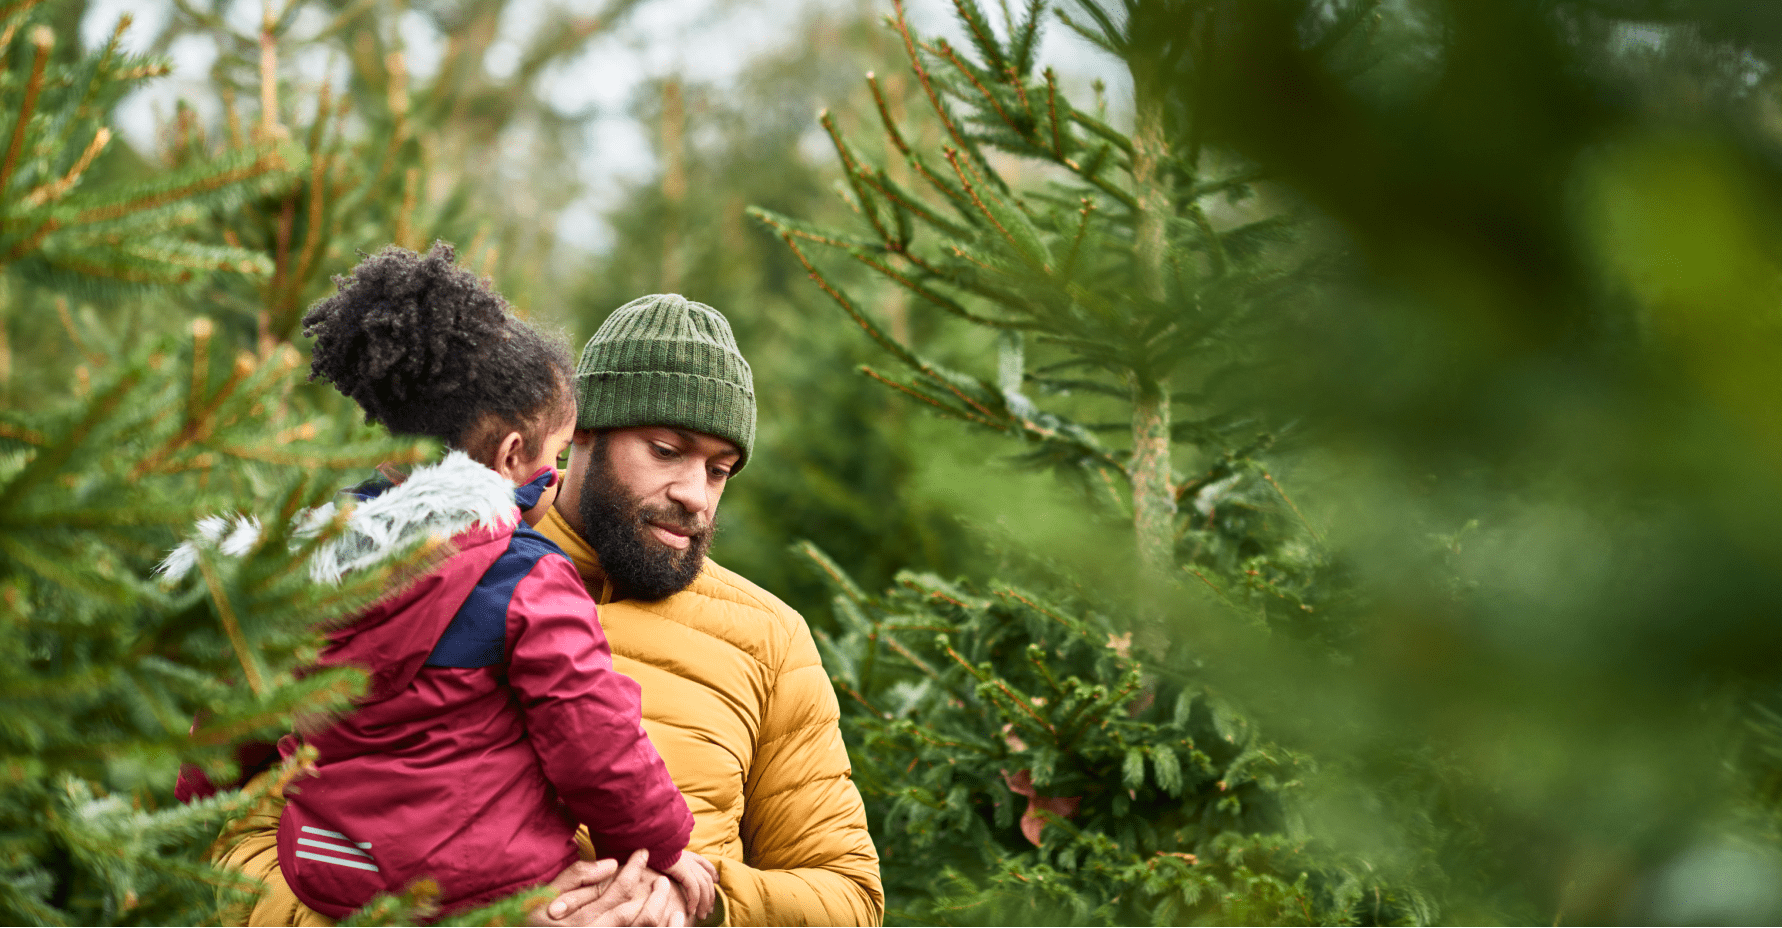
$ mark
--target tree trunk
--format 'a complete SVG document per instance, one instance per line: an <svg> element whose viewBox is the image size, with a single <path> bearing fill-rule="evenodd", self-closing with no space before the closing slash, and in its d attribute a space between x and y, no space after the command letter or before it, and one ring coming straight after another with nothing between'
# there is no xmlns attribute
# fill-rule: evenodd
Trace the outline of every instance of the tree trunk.
<svg viewBox="0 0 1782 928"><path fill-rule="evenodd" d="M1160 579L1174 573L1174 518L1176 513L1171 462L1171 411L1168 381L1145 369L1136 369L1131 376L1133 441L1131 468L1134 522L1141 564L1148 579ZM1133 180L1139 205L1135 234L1135 257L1141 294L1155 309L1167 301L1164 273L1167 246L1166 229L1171 199L1161 164L1168 154L1160 89L1154 77L1135 70L1135 127L1133 135Z"/></svg>

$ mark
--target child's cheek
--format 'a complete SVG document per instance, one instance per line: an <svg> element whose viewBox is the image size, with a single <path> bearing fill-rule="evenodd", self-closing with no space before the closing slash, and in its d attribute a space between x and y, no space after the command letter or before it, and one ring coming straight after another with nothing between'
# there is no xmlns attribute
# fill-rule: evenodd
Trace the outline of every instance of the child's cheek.
<svg viewBox="0 0 1782 928"><path fill-rule="evenodd" d="M561 479L556 483L544 490L535 506L523 512L523 518L528 525L536 527L545 517L553 504L561 484Z"/></svg>

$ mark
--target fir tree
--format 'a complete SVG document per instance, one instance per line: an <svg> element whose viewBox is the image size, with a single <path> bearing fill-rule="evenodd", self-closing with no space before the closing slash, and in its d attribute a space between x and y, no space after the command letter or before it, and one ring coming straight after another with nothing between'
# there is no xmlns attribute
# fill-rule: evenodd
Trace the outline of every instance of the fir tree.
<svg viewBox="0 0 1782 928"><path fill-rule="evenodd" d="M867 596L819 550L805 550L834 582L841 634L820 636L858 744L854 760L882 841L890 897L915 922L1425 921L1434 914L1421 895L1360 876L1364 867L1313 847L1292 808L1308 759L1269 741L1197 671L1196 641L1167 634L1164 617L1183 580L1210 586L1225 604L1283 630L1330 643L1341 631L1322 614L1341 591L1316 533L1259 457L1274 438L1229 386L1254 370L1256 334L1312 285L1293 216L1253 203L1257 172L1199 139L1197 80L1218 53L1219 4L1152 0L1110 9L1090 0L1064 6L1057 19L1127 65L1134 87L1132 131L1115 128L1104 103L1074 105L1035 56L1048 5L1033 1L998 30L973 0L954 3L971 52L915 35L898 4L891 21L942 137L938 153L920 148L868 74L891 165L877 165L824 114L860 227L838 231L759 209L754 214L782 236L821 288L910 374L866 373L945 415L1020 442L1026 464L1047 467L1084 489L1100 514L1130 523L1137 595L1052 580L1044 588L946 581L913 572L882 597ZM940 312L998 335L994 378L952 371L886 331L805 249L812 244L838 250ZM1012 165L1039 162L1048 181L1021 183ZM1180 474L1178 447L1190 448L1202 472Z"/></svg>
<svg viewBox="0 0 1782 928"><path fill-rule="evenodd" d="M289 344L236 353L209 319L193 319L177 337L142 333L124 307L171 285L196 285L216 273L259 276L270 270L251 250L196 241L184 234L204 211L226 210L285 182L304 165L302 152L271 139L144 180L118 180L92 168L110 141L110 106L133 84L166 70L162 63L119 56L116 36L102 51L55 58L55 38L31 2L0 13L10 105L1 233L10 295L49 291L113 297L111 312L84 325L62 304L59 320L79 363L37 373L38 402L0 413L0 715L0 920L27 924L194 923L213 919L219 896L244 888L200 859L223 817L254 797L230 792L185 807L172 803L173 776L182 762L196 763L219 783L235 779L235 744L289 732L295 716L339 710L362 684L351 670L292 677L291 669L314 658L317 623L351 613L420 561L422 551L334 588L310 582L304 558L337 530L331 524L294 536L292 519L377 462L414 459L419 449L346 420L317 415L291 396L303 364ZM235 558L203 545L192 581L172 586L153 579L153 568L200 516L252 514L265 528L257 542L225 541Z"/></svg>
<svg viewBox="0 0 1782 928"><path fill-rule="evenodd" d="M58 37L41 19L38 0L19 0L0 12L1 98L7 101L0 116L0 138L5 138L0 170L0 269L27 282L99 296L119 294L119 285L182 284L215 272L258 275L270 269L258 255L239 247L196 241L185 231L203 210L230 210L255 194L282 187L307 165L302 152L271 138L134 182L96 185L82 181L115 139L106 123L115 102L144 81L167 72L163 61L122 54L118 45L131 20L123 16L107 45L98 54L54 55Z"/></svg>

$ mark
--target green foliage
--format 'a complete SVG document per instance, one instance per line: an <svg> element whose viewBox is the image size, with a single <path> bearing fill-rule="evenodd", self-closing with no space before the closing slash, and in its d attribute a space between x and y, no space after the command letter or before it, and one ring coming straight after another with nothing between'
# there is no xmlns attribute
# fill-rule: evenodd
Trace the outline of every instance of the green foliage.
<svg viewBox="0 0 1782 928"><path fill-rule="evenodd" d="M1417 894L1394 891L1307 848L1311 840L1290 811L1311 760L1268 740L1222 695L1203 684L1140 663L1111 611L1079 590L1050 598L1000 583L985 589L911 573L881 597L866 596L826 555L806 544L801 550L831 581L844 632L818 640L843 702L856 778L873 814L895 919L915 923L1173 924L1186 921L1295 923L1428 921L1435 913Z"/></svg>
<svg viewBox="0 0 1782 928"><path fill-rule="evenodd" d="M178 764L195 762L221 783L234 779L232 745L250 739L275 740L300 716L339 711L362 686L362 675L347 669L292 679L291 669L315 657L315 624L359 609L414 563L404 561L333 588L309 581L304 555L332 536L335 526L301 539L288 529L299 510L327 501L349 474L390 458L412 458L416 450L348 422L302 421L289 403L298 357L288 348L270 358L243 354L227 366L213 364L208 347L213 326L201 319L186 345L165 341L137 348L92 336L87 346L109 359L80 397L57 409L0 415L0 598L4 603L4 711L0 713L0 843L4 844L5 919L27 923L158 923L205 921L216 901L210 886L229 882L199 860L221 817L246 800L233 794L187 807L166 808ZM194 575L172 587L153 579L151 569L200 516L233 510L255 516L267 529L239 558L202 545Z"/></svg>
<svg viewBox="0 0 1782 928"><path fill-rule="evenodd" d="M9 101L0 117L0 136L6 147L0 157L0 268L27 281L98 299L140 290L143 284L183 284L207 278L210 272L257 275L272 269L262 257L240 247L193 238L188 228L207 212L235 210L247 198L283 187L308 165L302 151L270 141L127 183L94 184L81 182L113 141L107 121L116 102L147 79L167 73L164 61L121 54L118 46L129 21L126 16L106 46L97 54L53 56L57 37L34 2L10 3L0 15L1 94Z"/></svg>

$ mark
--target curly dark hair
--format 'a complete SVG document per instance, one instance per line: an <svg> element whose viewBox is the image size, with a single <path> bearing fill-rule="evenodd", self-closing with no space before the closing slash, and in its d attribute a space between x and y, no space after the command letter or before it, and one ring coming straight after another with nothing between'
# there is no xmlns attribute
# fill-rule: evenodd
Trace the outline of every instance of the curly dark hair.
<svg viewBox="0 0 1782 928"><path fill-rule="evenodd" d="M455 250L449 243L436 242L424 256L394 245L364 259L349 274L333 277L338 292L314 304L302 319L304 334L315 338L310 379L325 378L364 409L368 421L382 424L393 433L435 437L490 466L502 436L517 430L524 438L526 454L537 455L547 434L573 414L572 361L562 341L546 337L510 313L508 303L484 281L454 264Z"/></svg>

